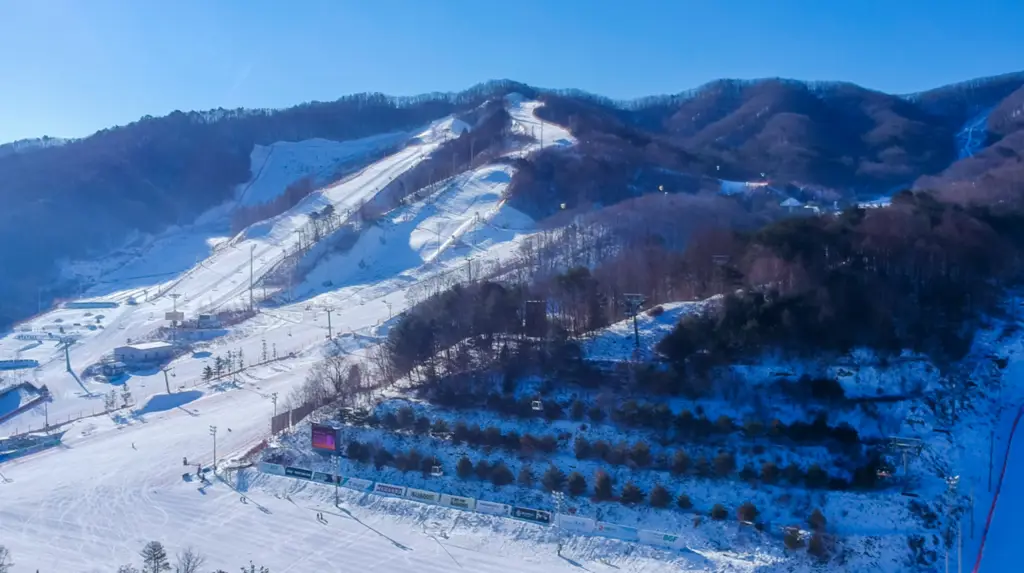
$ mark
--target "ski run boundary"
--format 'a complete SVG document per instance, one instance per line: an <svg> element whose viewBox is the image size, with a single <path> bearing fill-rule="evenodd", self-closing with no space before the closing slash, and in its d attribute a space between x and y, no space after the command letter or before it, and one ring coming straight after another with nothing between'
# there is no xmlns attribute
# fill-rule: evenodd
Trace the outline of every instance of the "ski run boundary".
<svg viewBox="0 0 1024 573"><path fill-rule="evenodd" d="M348 489L383 496L401 498L420 503L443 506L470 512L520 520L543 526L556 526L568 532L603 537L631 542L638 542L657 547L689 553L696 553L684 545L680 536L668 533L635 528L572 515L556 514L546 510L522 507L384 483L359 478L342 476L265 462L260 462L257 467L260 473L343 487Z"/></svg>

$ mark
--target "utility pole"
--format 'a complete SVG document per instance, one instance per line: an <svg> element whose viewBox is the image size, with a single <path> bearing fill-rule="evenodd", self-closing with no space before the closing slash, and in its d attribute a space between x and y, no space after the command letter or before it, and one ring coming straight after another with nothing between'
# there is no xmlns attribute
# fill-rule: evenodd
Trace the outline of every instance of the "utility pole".
<svg viewBox="0 0 1024 573"><path fill-rule="evenodd" d="M171 334L172 342L176 340L176 332L177 316L176 303L178 298L182 296L180 293L173 293L169 295L173 301L173 308L174 318L171 322L172 332Z"/></svg>
<svg viewBox="0 0 1024 573"><path fill-rule="evenodd" d="M73 342L73 338L65 336L61 341L62 342L65 355L66 363L66 372L72 372L72 369L70 361L70 355L69 350L70 346Z"/></svg>
<svg viewBox="0 0 1024 573"><path fill-rule="evenodd" d="M435 261L439 257L441 248L441 242L440 238L441 228L441 223L437 223L437 228L435 232L437 236L437 251L435 257Z"/></svg>
<svg viewBox="0 0 1024 573"><path fill-rule="evenodd" d="M557 525L558 515L562 514L562 510L564 501L564 493L560 491L551 491L555 513L552 525ZM560 555L562 544L562 538L561 531L559 531L557 549L557 554Z"/></svg>
<svg viewBox="0 0 1024 573"><path fill-rule="evenodd" d="M989 460L988 483L988 492L991 493L992 489L992 470L993 466L994 446L994 430L990 430L990 451Z"/></svg>
<svg viewBox="0 0 1024 573"><path fill-rule="evenodd" d="M957 555L957 573L963 573L963 556L962 554L963 550L962 527L961 521L958 518L957 544L958 542Z"/></svg>
<svg viewBox="0 0 1024 573"><path fill-rule="evenodd" d="M628 316L632 317L634 325L635 343L636 350L639 350L640 344L637 317L639 309L645 301L644 295L639 294L624 294L624 304L625 304Z"/></svg>
<svg viewBox="0 0 1024 573"><path fill-rule="evenodd" d="M384 303L387 307L389 312L389 322L392 318L392 303L388 302L389 301L384 301Z"/></svg>
<svg viewBox="0 0 1024 573"><path fill-rule="evenodd" d="M216 476L217 467L216 446L216 442L217 426L213 425L209 425L209 433L213 438L213 467L214 475Z"/></svg>
<svg viewBox="0 0 1024 573"><path fill-rule="evenodd" d="M328 319L328 338L332 338L332 331L331 314L334 308L330 307L325 307Z"/></svg>
<svg viewBox="0 0 1024 573"><path fill-rule="evenodd" d="M970 494L970 504L971 519L970 523L971 539L974 539L975 524L974 509L974 487L972 483Z"/></svg>
<svg viewBox="0 0 1024 573"><path fill-rule="evenodd" d="M250 283L249 287L250 301L250 312L254 311L253 285L253 278L254 274L253 269L253 261L254 251L257 245L253 244L250 250Z"/></svg>
<svg viewBox="0 0 1024 573"><path fill-rule="evenodd" d="M169 386L168 371L166 368L164 368L160 370L162 370L164 377L167 394L172 394L171 390Z"/></svg>
<svg viewBox="0 0 1024 573"><path fill-rule="evenodd" d="M337 473L335 474L333 479L335 487L335 506L338 507L339 505L339 484L341 475L340 468L340 458L336 450L334 454L335 466Z"/></svg>

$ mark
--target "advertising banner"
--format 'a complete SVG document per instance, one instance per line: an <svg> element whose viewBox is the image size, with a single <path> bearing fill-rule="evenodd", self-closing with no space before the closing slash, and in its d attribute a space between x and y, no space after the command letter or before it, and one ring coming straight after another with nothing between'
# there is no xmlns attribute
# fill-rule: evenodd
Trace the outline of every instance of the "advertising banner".
<svg viewBox="0 0 1024 573"><path fill-rule="evenodd" d="M349 477L344 479L342 485L347 488L362 491L370 491L374 485L374 481L358 478Z"/></svg>
<svg viewBox="0 0 1024 573"><path fill-rule="evenodd" d="M508 516L510 514L511 507L505 504L490 502L482 500L476 500L476 511L480 513L503 516Z"/></svg>
<svg viewBox="0 0 1024 573"><path fill-rule="evenodd" d="M468 510L473 511L476 506L476 500L472 498L458 496L454 496L447 494L441 494L440 499L440 503L443 505L459 509Z"/></svg>
<svg viewBox="0 0 1024 573"><path fill-rule="evenodd" d="M517 507L513 507L511 514L512 517L537 523L548 525L551 523L551 512L529 508Z"/></svg>
<svg viewBox="0 0 1024 573"><path fill-rule="evenodd" d="M335 484L335 475L322 472L313 472L312 481L331 484Z"/></svg>
<svg viewBox="0 0 1024 573"><path fill-rule="evenodd" d="M597 523L592 519L562 514L558 514L556 518L558 526L568 531L590 534L594 532Z"/></svg>
<svg viewBox="0 0 1024 573"><path fill-rule="evenodd" d="M597 522L595 530L596 534L623 540L638 541L638 530L635 528L623 526L605 522Z"/></svg>
<svg viewBox="0 0 1024 573"><path fill-rule="evenodd" d="M431 503L437 503L440 497L438 493L425 490L411 488L407 488L406 495L407 498L422 502Z"/></svg>
<svg viewBox="0 0 1024 573"><path fill-rule="evenodd" d="M654 531L646 530L639 530L638 535L639 541L655 546L671 548L676 548L679 540L677 535Z"/></svg>
<svg viewBox="0 0 1024 573"><path fill-rule="evenodd" d="M263 473L281 476L285 476L286 475L284 466L277 464L270 463L266 462L259 462L259 470Z"/></svg>
<svg viewBox="0 0 1024 573"><path fill-rule="evenodd" d="M285 475L291 477L309 480L312 479L313 472L310 470L299 468L289 467L285 467Z"/></svg>
<svg viewBox="0 0 1024 573"><path fill-rule="evenodd" d="M403 486L392 485L392 484L377 483L372 490L376 493L401 497L404 497L407 489Z"/></svg>
<svg viewBox="0 0 1024 573"><path fill-rule="evenodd" d="M333 427L316 424L311 425L311 435L312 449L334 453L337 451L337 430Z"/></svg>

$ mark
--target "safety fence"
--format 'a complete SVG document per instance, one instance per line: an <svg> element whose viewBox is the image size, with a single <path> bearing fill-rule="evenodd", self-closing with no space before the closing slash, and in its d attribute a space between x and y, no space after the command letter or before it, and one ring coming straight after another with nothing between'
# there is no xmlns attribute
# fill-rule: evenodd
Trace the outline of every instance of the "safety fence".
<svg viewBox="0 0 1024 573"><path fill-rule="evenodd" d="M407 499L416 502L447 507L465 511L515 519L546 526L554 526L568 532L642 543L662 548L676 550L688 550L678 535L656 531L639 529L579 516L554 513L546 510L523 507L392 484L264 462L260 462L257 469L262 473L343 487L352 490L384 496Z"/></svg>
<svg viewBox="0 0 1024 573"><path fill-rule="evenodd" d="M1008 438L1005 455L993 498L982 533L978 552L975 563L972 569L972 573L979 573L981 568L983 554L987 536L1000 494L1009 460L1014 437L1020 421L1024 412L1024 406L1021 406L1016 415Z"/></svg>

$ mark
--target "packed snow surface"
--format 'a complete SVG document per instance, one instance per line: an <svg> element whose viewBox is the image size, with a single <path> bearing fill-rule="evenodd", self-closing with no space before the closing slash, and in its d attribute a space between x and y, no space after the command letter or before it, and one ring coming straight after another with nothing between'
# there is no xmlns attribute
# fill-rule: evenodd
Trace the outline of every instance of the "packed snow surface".
<svg viewBox="0 0 1024 573"><path fill-rule="evenodd" d="M317 192L286 213L257 224L230 240L213 236L202 227L186 227L141 245L135 258L128 250L113 279L92 288L84 298L115 303L104 309L60 308L34 317L0 339L0 356L39 360L40 368L19 374L51 389L52 402L0 425L3 436L86 415L66 427L65 445L7 462L0 469L0 541L10 549L19 570L106 571L136 559L144 542L160 540L172 554L191 544L207 555L209 567L232 570L250 559L276 572L330 570L345 562L347 568L387 572L472 570L478 571L671 571L693 568L700 559L597 540L576 540L558 556L551 530L498 518L486 518L404 502L383 504L344 492L341 512L333 508L331 488L256 475L252 470L229 471L224 464L268 437L273 393L285 398L323 354L327 324L323 306L333 306L333 327L342 352L358 353L380 339L381 327L416 300L411 292L436 277L460 276L476 267L509 259L534 222L503 203L503 193L513 173L508 165L483 166L456 177L421 202L399 208L379 222L381 231L366 230L352 251L325 258L313 271L339 280L329 288L310 278L306 284L315 286L297 299L231 328L228 335L199 345L161 368L138 368L115 385L80 374L122 344L152 340L172 308L192 317L201 312L247 304L250 274L256 279L274 268L312 212L330 204L340 213L351 212L466 126L448 117L423 129L402 149ZM251 368L233 379L201 383L201 370L228 351L244 351L248 363L258 360L264 347L273 349L279 360ZM534 124L537 140L525 147L571 144L569 133L545 121L542 143L534 102L520 101L511 108L519 126ZM224 479L205 485L182 475L213 461L214 443L211 426L216 426L216 450ZM110 415L98 415L112 389L119 397L129 388L131 405ZM181 272L168 272L167 258L200 259ZM68 343L73 373L66 372L61 339ZM316 521L315 511L324 511L328 523Z"/></svg>
<svg viewBox="0 0 1024 573"><path fill-rule="evenodd" d="M396 132L348 141L338 141L315 139L292 142L277 142L268 146L256 145L251 154L252 179L238 188L239 205L255 205L271 202L281 194L287 186L304 177L310 177L315 185L330 179L347 166L356 163L405 140L410 134L403 132Z"/></svg>

